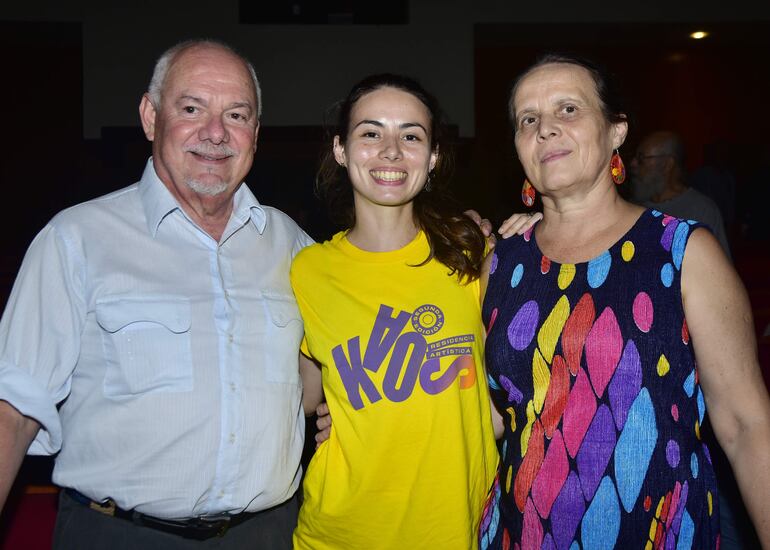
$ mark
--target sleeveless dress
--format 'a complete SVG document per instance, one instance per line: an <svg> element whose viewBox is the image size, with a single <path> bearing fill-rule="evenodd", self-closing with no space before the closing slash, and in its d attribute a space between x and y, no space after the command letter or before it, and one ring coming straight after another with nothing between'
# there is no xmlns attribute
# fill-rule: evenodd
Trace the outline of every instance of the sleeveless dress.
<svg viewBox="0 0 770 550"><path fill-rule="evenodd" d="M504 419L505 433L500 444L501 464L480 524L480 549L704 549L719 547L719 530L716 484L708 448L699 440L706 407L682 306L680 269L689 237L700 224L668 216L648 209L620 240L588 263L560 264L541 254L532 232L500 242L495 250L482 317L487 328L486 361L491 394Z"/></svg>

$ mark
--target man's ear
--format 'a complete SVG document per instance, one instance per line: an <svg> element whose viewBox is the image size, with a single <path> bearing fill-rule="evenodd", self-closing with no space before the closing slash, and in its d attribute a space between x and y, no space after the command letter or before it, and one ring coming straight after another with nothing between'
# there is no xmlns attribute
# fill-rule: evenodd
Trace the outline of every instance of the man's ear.
<svg viewBox="0 0 770 550"><path fill-rule="evenodd" d="M139 112L142 125L146 138L150 141L154 141L155 123L157 111L150 98L149 94L145 93L140 101Z"/></svg>
<svg viewBox="0 0 770 550"><path fill-rule="evenodd" d="M253 152L257 152L257 143L260 126L260 124L259 120L257 120L256 127L254 131L254 133Z"/></svg>

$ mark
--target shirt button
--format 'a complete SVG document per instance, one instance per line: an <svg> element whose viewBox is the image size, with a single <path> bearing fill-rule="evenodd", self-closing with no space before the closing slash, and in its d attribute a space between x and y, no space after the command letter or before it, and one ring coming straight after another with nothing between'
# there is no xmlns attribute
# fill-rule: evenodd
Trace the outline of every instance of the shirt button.
<svg viewBox="0 0 770 550"><path fill-rule="evenodd" d="M234 383L230 383L230 387L231 391L236 391L236 385Z"/></svg>
<svg viewBox="0 0 770 550"><path fill-rule="evenodd" d="M229 343L232 343L234 339L232 334L230 334L229 333L228 338Z"/></svg>
<svg viewBox="0 0 770 550"><path fill-rule="evenodd" d="M229 437L229 441L230 443L234 443L236 438L234 433L231 433Z"/></svg>
<svg viewBox="0 0 770 550"><path fill-rule="evenodd" d="M222 489L219 493L219 498L223 498L225 495L224 489L223 491Z"/></svg>

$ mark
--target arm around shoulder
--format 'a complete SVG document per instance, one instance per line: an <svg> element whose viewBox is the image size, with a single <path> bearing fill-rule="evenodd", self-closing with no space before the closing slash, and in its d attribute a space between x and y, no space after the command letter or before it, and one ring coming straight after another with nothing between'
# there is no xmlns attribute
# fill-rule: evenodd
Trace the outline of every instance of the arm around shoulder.
<svg viewBox="0 0 770 550"><path fill-rule="evenodd" d="M682 267L682 295L685 314L698 367L699 378L716 436L729 459L736 476L743 498L764 548L770 549L770 502L766 497L770 492L770 399L760 371L750 305L746 291L738 275L715 238L705 229L697 229L689 239Z"/></svg>
<svg viewBox="0 0 770 550"><path fill-rule="evenodd" d="M493 251L490 251L485 258L482 267L480 279L480 295L479 297L481 306L482 308L488 284L489 276L494 253ZM495 438L499 440L502 436L504 431L503 418L490 397L490 403L491 417Z"/></svg>
<svg viewBox="0 0 770 550"><path fill-rule="evenodd" d="M483 303L488 285L491 267L494 256L494 250L490 250L486 255L482 264L479 280L479 298L481 307L483 308Z"/></svg>
<svg viewBox="0 0 770 550"><path fill-rule="evenodd" d="M299 368L303 386L303 409L306 416L309 416L315 413L316 409L322 401L323 397L323 391L321 371L319 367L313 360L301 353L299 354Z"/></svg>

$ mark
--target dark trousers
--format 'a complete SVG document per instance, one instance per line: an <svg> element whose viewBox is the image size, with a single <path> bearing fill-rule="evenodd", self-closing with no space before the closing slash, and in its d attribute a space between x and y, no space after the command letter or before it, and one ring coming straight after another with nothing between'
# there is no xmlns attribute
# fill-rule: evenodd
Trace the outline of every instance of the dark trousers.
<svg viewBox="0 0 770 550"><path fill-rule="evenodd" d="M192 540L153 529L136 525L128 520L112 517L91 509L75 501L62 490L59 500L59 507L52 546L56 550L88 550L92 549L127 550L186 550L209 549L290 550L292 546L292 534L296 525L299 505L296 494L285 503L261 513L228 530L223 537L215 537L202 541Z"/></svg>

